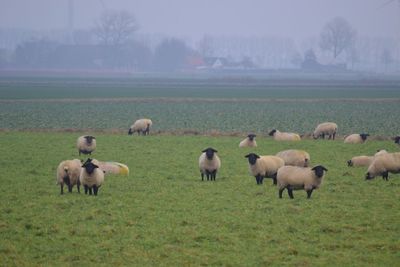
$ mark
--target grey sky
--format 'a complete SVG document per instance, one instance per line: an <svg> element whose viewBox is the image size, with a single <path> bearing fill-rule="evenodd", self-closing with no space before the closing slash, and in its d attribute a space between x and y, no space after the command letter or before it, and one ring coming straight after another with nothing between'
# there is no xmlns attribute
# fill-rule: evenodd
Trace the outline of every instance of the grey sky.
<svg viewBox="0 0 400 267"><path fill-rule="evenodd" d="M290 37L300 39L318 35L322 27L326 21L336 16L343 16L354 26L360 35L388 37L400 36L400 3L396 1L382 8L377 8L388 0L224 0L98 0L75 0L75 28L91 28L95 20L104 9L102 1L107 8L118 9L124 9L134 13L141 27L139 32L146 33L160 33L169 35L199 38L204 34L221 35L234 35L255 36L272 35ZM67 23L67 0L0 0L0 27L42 29L66 28Z"/></svg>

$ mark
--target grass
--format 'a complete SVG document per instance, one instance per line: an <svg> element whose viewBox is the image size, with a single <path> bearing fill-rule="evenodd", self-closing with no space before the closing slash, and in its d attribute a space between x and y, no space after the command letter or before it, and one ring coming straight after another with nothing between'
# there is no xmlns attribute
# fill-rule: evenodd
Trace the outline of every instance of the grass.
<svg viewBox="0 0 400 267"><path fill-rule="evenodd" d="M400 247L398 239L400 230L399 195L400 184L399 175L390 175L389 183L379 179L364 181L365 168L347 168L345 161L355 155L372 154L378 149L399 150L391 141L375 141L360 145L346 145L339 141L306 140L297 143L275 142L268 138L256 138L259 146L255 149L238 149L239 137L179 136L152 136L144 137L96 133L98 145L93 157L102 160L113 160L125 163L130 167L130 177L108 176L97 197L91 197L75 192L61 196L55 182L55 169L61 160L77 157L75 142L80 133L56 133L2 132L0 136L0 163L3 167L0 176L0 263L5 266L26 266L93 265L180 266L185 265L266 266L324 266L328 265L349 266L396 266L400 260ZM295 200L289 200L285 190L284 199L279 199L277 190L268 179L262 186L257 186L254 178L250 176L244 155L250 151L262 154L272 154L287 148L305 149L310 153L312 164L323 164L329 170L321 189L314 191L311 199L307 201L305 191L294 191ZM201 150L209 146L217 148L222 161L222 167L216 182L201 182L197 162Z"/></svg>

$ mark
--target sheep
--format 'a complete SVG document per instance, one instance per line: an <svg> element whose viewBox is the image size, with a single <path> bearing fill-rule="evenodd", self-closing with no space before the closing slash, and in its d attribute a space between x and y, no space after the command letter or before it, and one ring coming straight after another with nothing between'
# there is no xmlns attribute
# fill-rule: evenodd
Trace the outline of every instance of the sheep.
<svg viewBox="0 0 400 267"><path fill-rule="evenodd" d="M396 136L394 139L394 143L400 145L400 136Z"/></svg>
<svg viewBox="0 0 400 267"><path fill-rule="evenodd" d="M103 170L105 174L117 174L129 176L129 169L127 165L117 162L98 162L97 166L98 165L101 170ZM97 163L93 162L94 163L96 164Z"/></svg>
<svg viewBox="0 0 400 267"><path fill-rule="evenodd" d="M141 134L144 135L149 135L150 129L150 128L152 125L152 121L149 119L138 119L140 120L136 120L133 125L129 128L128 134L131 135L137 132L139 136Z"/></svg>
<svg viewBox="0 0 400 267"><path fill-rule="evenodd" d="M352 158L353 159L347 161L347 163L349 167L353 166L357 167L361 166L365 166L367 167L371 164L375 157L380 155L388 153L386 150L377 150L377 152L373 155L375 156L356 156Z"/></svg>
<svg viewBox="0 0 400 267"><path fill-rule="evenodd" d="M85 155L91 155L91 154L96 148L96 139L94 136L90 136L89 135L85 136L80 136L77 140L77 146L79 154L80 157L81 153Z"/></svg>
<svg viewBox="0 0 400 267"><path fill-rule="evenodd" d="M344 139L344 143L355 144L359 144L364 143L369 135L369 134L362 133L360 134L352 134L348 136Z"/></svg>
<svg viewBox="0 0 400 267"><path fill-rule="evenodd" d="M77 185L77 189L80 194L80 183L79 179L81 168L81 163L79 159L74 159L72 160L67 160L63 161L58 165L56 174L57 182L60 186L61 192L62 195L63 193L64 182L68 187L68 191L71 193L74 185Z"/></svg>
<svg viewBox="0 0 400 267"><path fill-rule="evenodd" d="M256 135L254 134L249 134L245 139L240 142L239 147L257 147L257 144L255 139Z"/></svg>
<svg viewBox="0 0 400 267"><path fill-rule="evenodd" d="M244 157L248 159L249 165L250 174L254 176L258 185L262 185L264 177L273 179L273 184L276 185L276 176L277 172L280 167L284 166L284 160L279 157L270 155L260 156L254 153L249 154Z"/></svg>
<svg viewBox="0 0 400 267"><path fill-rule="evenodd" d="M314 189L318 189L322 183L322 179L324 176L324 171L326 172L328 171L323 165L319 165L312 168L305 168L294 166L285 166L279 169L277 175L277 180L279 192L279 198L282 198L282 193L286 187L288 194L291 199L294 199L292 190L304 189L307 193L307 198L310 198L312 193Z"/></svg>
<svg viewBox="0 0 400 267"><path fill-rule="evenodd" d="M85 193L86 195L89 191L89 195L92 195L92 189L95 196L97 196L98 190L104 181L104 171L99 168L97 160L88 158L83 164L82 167L79 179L80 179L80 183L84 186Z"/></svg>
<svg viewBox="0 0 400 267"><path fill-rule="evenodd" d="M313 133L313 137L314 139L318 139L320 137L325 138L325 135L327 135L330 137L327 139L331 139L334 140L337 132L338 128L337 124L332 122L326 122L318 125L315 129Z"/></svg>
<svg viewBox="0 0 400 267"><path fill-rule="evenodd" d="M296 133L293 133L281 132L275 129L271 130L268 135L274 137L274 140L279 141L297 141L301 140L300 135Z"/></svg>
<svg viewBox="0 0 400 267"><path fill-rule="evenodd" d="M388 153L379 155L375 157L373 161L368 168L367 173L365 176L365 179L368 180L372 179L377 176L381 175L384 180L388 181L388 174L389 172L394 173L399 173L400 171L400 152L396 152L398 153Z"/></svg>
<svg viewBox="0 0 400 267"><path fill-rule="evenodd" d="M216 154L218 151L210 147L203 150L202 153L199 158L199 167L201 175L202 181L204 181L204 176L205 174L207 178L207 182L210 179L215 181L216 175L221 166L221 161L217 154Z"/></svg>
<svg viewBox="0 0 400 267"><path fill-rule="evenodd" d="M288 149L290 150L285 150L277 153L276 156L277 156L283 159L285 163L285 165L297 166L302 167L308 167L310 160L310 154L303 150Z"/></svg>

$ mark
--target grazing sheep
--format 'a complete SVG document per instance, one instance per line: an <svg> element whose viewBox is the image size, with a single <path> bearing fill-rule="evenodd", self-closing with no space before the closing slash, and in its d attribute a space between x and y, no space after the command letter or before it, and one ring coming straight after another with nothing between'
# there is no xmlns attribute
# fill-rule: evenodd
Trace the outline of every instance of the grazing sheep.
<svg viewBox="0 0 400 267"><path fill-rule="evenodd" d="M396 153L388 153L379 155L375 157L373 161L368 168L366 176L365 175L366 180L368 180L372 179L377 176L381 175L384 180L388 181L388 174L389 172L394 173L399 173L400 171L400 152Z"/></svg>
<svg viewBox="0 0 400 267"><path fill-rule="evenodd" d="M313 138L316 139L320 137L325 138L325 135L327 135L330 137L327 139L331 139L334 140L337 132L338 128L337 124L332 122L326 122L318 125L315 129L313 133Z"/></svg>
<svg viewBox="0 0 400 267"><path fill-rule="evenodd" d="M262 184L264 178L273 178L273 184L276 184L276 176L277 172L280 167L284 166L284 160L279 157L267 155L268 156L260 156L254 153L247 154L244 158L248 158L250 174L254 176L258 185Z"/></svg>
<svg viewBox="0 0 400 267"><path fill-rule="evenodd" d="M152 121L149 119L138 119L140 120L136 120L134 124L129 128L128 134L131 135L137 132L139 136L141 134L144 135L149 135L150 129L150 128L152 125Z"/></svg>
<svg viewBox="0 0 400 267"><path fill-rule="evenodd" d="M281 132L275 129L273 129L273 130L269 132L269 136L273 136L275 141L297 141L301 140L300 135L296 133L293 133Z"/></svg>
<svg viewBox="0 0 400 267"><path fill-rule="evenodd" d="M366 141L369 134L362 133L360 134L352 134L348 136L344 139L344 143L356 144L360 144L365 142Z"/></svg>
<svg viewBox="0 0 400 267"><path fill-rule="evenodd" d="M91 155L91 154L96 148L96 140L94 136L80 136L77 141L77 146L79 153L79 157L81 154L81 153L85 155Z"/></svg>
<svg viewBox="0 0 400 267"><path fill-rule="evenodd" d="M285 163L285 165L297 166L302 167L308 167L310 160L310 154L303 150L288 149L290 150L285 150L277 153L276 156L277 156L283 159Z"/></svg>
<svg viewBox="0 0 400 267"><path fill-rule="evenodd" d="M294 166L285 166L279 169L277 175L277 180L279 191L279 198L282 198L282 193L286 187L288 194L291 199L294 199L292 190L297 190L304 189L307 193L307 198L310 198L312 193L314 189L318 189L322 183L322 179L324 176L324 171L329 171L323 166L319 165L312 168L305 168Z"/></svg>
<svg viewBox="0 0 400 267"><path fill-rule="evenodd" d="M57 170L57 182L60 186L61 192L62 195L63 193L64 182L68 187L68 191L71 193L74 185L77 185L77 189L80 194L80 183L79 179L81 168L81 163L79 159L75 159L73 160L67 160L63 161L58 165Z"/></svg>
<svg viewBox="0 0 400 267"><path fill-rule="evenodd" d="M358 167L363 166L368 167L372 162L374 158L374 156L354 156L356 157L352 157L352 159L347 161L348 166L350 167L355 166L353 167Z"/></svg>
<svg viewBox="0 0 400 267"><path fill-rule="evenodd" d="M95 196L97 196L98 190L104 181L104 171L100 169L98 165L97 166L98 161L93 159L88 158L85 163L83 163L79 179L80 179L80 183L84 186L85 193L86 195L89 191L89 195L92 195L92 189Z"/></svg>
<svg viewBox="0 0 400 267"><path fill-rule="evenodd" d="M395 142L393 143L400 145L400 136L396 136L394 139Z"/></svg>
<svg viewBox="0 0 400 267"><path fill-rule="evenodd" d="M240 142L239 147L257 147L257 144L255 139L256 135L254 134L249 134L245 139Z"/></svg>
<svg viewBox="0 0 400 267"><path fill-rule="evenodd" d="M129 176L129 169L127 165L121 163L115 162L98 162L98 165L100 169L104 171L105 174L117 174ZM92 161L92 162L96 164L96 163Z"/></svg>
<svg viewBox="0 0 400 267"><path fill-rule="evenodd" d="M210 179L215 181L216 175L221 166L221 162L220 159L216 153L218 152L218 151L210 147L202 151L203 153L200 155L199 160L199 167L201 175L202 181L204 180L204 176L205 174L207 178L207 182Z"/></svg>

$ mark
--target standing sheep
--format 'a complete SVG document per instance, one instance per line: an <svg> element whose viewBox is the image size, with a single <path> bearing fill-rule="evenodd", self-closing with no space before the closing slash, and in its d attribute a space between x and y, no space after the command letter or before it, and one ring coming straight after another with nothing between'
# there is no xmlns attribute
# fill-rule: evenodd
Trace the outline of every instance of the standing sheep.
<svg viewBox="0 0 400 267"><path fill-rule="evenodd" d="M150 129L150 128L152 125L152 121L149 119L138 119L140 120L136 120L134 124L129 128L128 134L131 135L137 132L139 136L141 134L144 135L149 135Z"/></svg>
<svg viewBox="0 0 400 267"><path fill-rule="evenodd" d="M359 166L363 166L367 167L370 166L374 159L376 157L380 155L388 153L386 150L379 150L373 155L375 156L356 156L352 158L353 159L347 161L347 163L349 167L353 166L357 167Z"/></svg>
<svg viewBox="0 0 400 267"><path fill-rule="evenodd" d="M88 158L86 162L84 163L83 163L79 179L80 179L80 183L84 186L85 193L86 195L89 191L89 195L92 195L92 189L95 196L97 196L98 190L104 181L104 172L94 163L98 163L98 161L93 159Z"/></svg>
<svg viewBox="0 0 400 267"><path fill-rule="evenodd" d="M301 139L299 134L295 133L293 133L281 132L275 129L273 129L273 130L269 132L269 136L273 136L275 141L300 141Z"/></svg>
<svg viewBox="0 0 400 267"><path fill-rule="evenodd" d="M96 139L94 136L90 136L89 135L85 136L80 136L77 140L77 146L79 154L79 156L82 154L87 155L91 155L91 154L96 148Z"/></svg>
<svg viewBox="0 0 400 267"><path fill-rule="evenodd" d="M273 179L273 184L276 184L276 178L277 172L280 167L284 166L284 161L280 157L274 156L260 156L254 153L249 154L244 157L248 159L249 165L250 174L254 176L258 185L262 184L265 177Z"/></svg>
<svg viewBox="0 0 400 267"><path fill-rule="evenodd" d="M344 139L344 143L355 144L359 144L364 143L369 135L369 134L362 133L360 134L352 134L348 136Z"/></svg>
<svg viewBox="0 0 400 267"><path fill-rule="evenodd" d="M295 166L304 167L308 167L310 160L310 154L303 150L288 149L290 150L285 150L277 153L276 156L277 156L283 159L285 163L285 165Z"/></svg>
<svg viewBox="0 0 400 267"><path fill-rule="evenodd" d="M77 185L77 189L80 194L80 183L79 179L81 168L81 163L79 159L75 159L73 160L67 160L63 161L58 165L57 170L57 182L60 186L61 192L62 195L63 193L64 182L68 187L68 191L71 193L74 185Z"/></svg>
<svg viewBox="0 0 400 267"><path fill-rule="evenodd" d="M254 134L249 134L245 139L240 142L239 147L257 147L257 144L255 139L256 135Z"/></svg>
<svg viewBox="0 0 400 267"><path fill-rule="evenodd" d="M220 159L216 153L218 152L218 151L210 147L202 151L203 153L200 155L199 160L199 167L201 175L202 181L204 181L204 176L205 174L207 178L207 182L210 179L215 181L216 175L221 166L221 162Z"/></svg>
<svg viewBox="0 0 400 267"><path fill-rule="evenodd" d="M279 198L282 198L282 192L286 189L288 190L288 194L291 199L294 199L292 190L297 190L304 189L307 193L307 198L310 198L312 193L314 189L318 189L322 183L322 179L324 176L324 171L329 171L323 166L319 165L312 168L305 168L294 166L285 166L279 169L277 175L277 179L279 191Z"/></svg>
<svg viewBox="0 0 400 267"><path fill-rule="evenodd" d="M326 122L318 125L315 129L313 133L313 137L314 139L318 139L320 137L325 138L325 135L327 135L330 137L327 139L331 139L334 140L337 132L338 128L337 124L332 122Z"/></svg>
<svg viewBox="0 0 400 267"><path fill-rule="evenodd" d="M400 152L396 153L389 153L383 154L376 156L368 168L366 176L365 175L366 180L368 180L372 179L377 176L381 175L384 180L388 181L388 174L389 172L394 173L399 173L400 171Z"/></svg>

